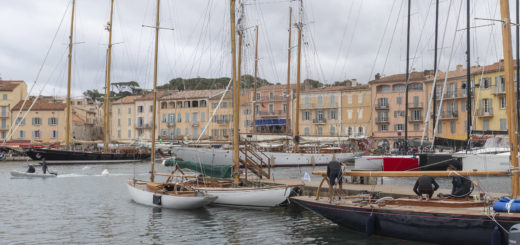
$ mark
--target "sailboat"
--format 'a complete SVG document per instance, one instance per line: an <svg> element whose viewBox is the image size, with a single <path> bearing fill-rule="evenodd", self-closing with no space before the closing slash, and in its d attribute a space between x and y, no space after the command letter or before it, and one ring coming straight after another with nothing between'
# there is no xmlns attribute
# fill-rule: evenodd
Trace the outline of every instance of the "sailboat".
<svg viewBox="0 0 520 245"><path fill-rule="evenodd" d="M359 231L402 239L443 244L507 244L510 228L514 225L520 223L520 213L495 211L490 208L493 199L483 194L481 200L433 199L427 201L405 198L395 199L388 197L373 199L369 196L363 197L348 197L329 203L328 198L320 198L319 193L314 197L292 197L291 200L312 211L343 226ZM511 38L509 12L509 5L507 0L501 0L501 15L506 76L508 123L511 153L511 168L518 169L518 144L516 108L516 102L512 93L514 85L513 79ZM455 174L466 176L506 174L510 171L408 171L386 172L366 172L345 172L343 175L409 177L417 177L422 175L439 176L451 176ZM520 195L518 171L511 172L512 195L515 199ZM322 172L313 172L322 175L326 181L326 173Z"/></svg>
<svg viewBox="0 0 520 245"><path fill-rule="evenodd" d="M247 168L246 171L246 180L240 180L239 166L241 162L239 158L239 151L240 140L238 131L239 113L239 96L240 88L236 70L237 66L239 75L241 59L240 52L242 40L242 33L239 31L239 54L238 67L236 61L236 51L235 14L235 0L230 0L231 39L232 53L232 70L233 92L233 107L234 111L233 116L234 129L233 136L233 175L234 177L232 185L224 186L218 183L200 183L192 186L193 189L206 192L219 197L213 203L223 205L257 207L272 207L277 206L286 201L288 197L292 194L292 190L293 186L287 185L283 185L256 183L247 182ZM247 150L242 153L247 154ZM260 168L256 171L262 171ZM247 158L245 162L247 165Z"/></svg>
<svg viewBox="0 0 520 245"><path fill-rule="evenodd" d="M300 139L299 130L299 113L296 113L293 133L292 137L294 141L293 149L286 152L266 151L262 151L261 157L265 162L270 161L272 166L277 167L306 166L322 166L328 164L330 161L335 160L342 162L354 159L356 153L346 152L338 152L330 151L326 152L312 153L299 150L299 143ZM188 146L174 146L172 152L178 157L186 161L215 165L230 165L233 161L233 152L225 149L211 148L204 148ZM300 104L300 70L301 64L302 20L299 23L295 24L298 29L298 55L296 93L295 111L298 112ZM241 153L239 155L241 159L245 159L245 155ZM289 55L288 59L290 64L290 43L289 44ZM288 85L290 74L288 71ZM238 80L241 77L239 71ZM251 140L242 136L246 140ZM289 15L292 16L292 10Z"/></svg>
<svg viewBox="0 0 520 245"><path fill-rule="evenodd" d="M58 164L85 163L108 163L127 162L131 160L140 160L149 158L150 154L146 152L141 152L134 148L122 149L117 149L118 152L110 152L109 145L109 136L108 132L109 126L109 109L110 81L112 34L112 20L114 0L111 0L110 20L106 28L109 32L109 43L107 53L107 63L105 101L105 130L104 128L105 137L104 148L105 152L94 152L70 151L71 111L71 76L73 39L75 7L75 0L72 1L71 22L69 41L68 78L67 88L66 111L66 123L65 150L60 150L37 148L30 149L25 153L33 160L40 160L45 159L48 165Z"/></svg>
<svg viewBox="0 0 520 245"><path fill-rule="evenodd" d="M155 133L157 105L157 75L158 57L159 25L159 18L160 0L157 0L156 25L152 28L155 28L155 49L154 72L153 97L152 136L152 156L150 162L151 166L150 177L150 181L137 180L136 178L126 180L128 190L134 201L140 204L151 206L178 209L193 209L200 208L214 201L217 197L201 191L188 190L176 183L172 183L173 178L180 177L184 179L196 176L187 176L183 174L175 174L176 168L174 172L170 174L162 174L154 172L155 153ZM155 182L155 175L169 177L165 182Z"/></svg>

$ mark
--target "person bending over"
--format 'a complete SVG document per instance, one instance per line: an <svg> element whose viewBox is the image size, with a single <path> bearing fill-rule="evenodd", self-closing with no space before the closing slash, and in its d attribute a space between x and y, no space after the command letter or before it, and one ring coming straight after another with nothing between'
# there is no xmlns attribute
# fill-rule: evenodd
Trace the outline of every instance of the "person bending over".
<svg viewBox="0 0 520 245"><path fill-rule="evenodd" d="M423 193L428 195L426 199L427 200L429 200L432 196L435 190L436 191L439 187L439 186L432 176L424 175L418 178L414 186L413 191L417 194L419 199L423 199L422 198Z"/></svg>

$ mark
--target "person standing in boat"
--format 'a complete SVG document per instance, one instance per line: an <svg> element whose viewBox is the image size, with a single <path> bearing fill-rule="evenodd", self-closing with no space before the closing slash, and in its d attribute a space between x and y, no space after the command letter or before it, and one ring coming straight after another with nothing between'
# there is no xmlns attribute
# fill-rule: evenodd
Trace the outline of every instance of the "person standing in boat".
<svg viewBox="0 0 520 245"><path fill-rule="evenodd" d="M333 194L333 189L337 178L339 186L339 191L340 199L343 194L342 191L342 184L343 180L342 175L342 170L340 162L334 160L330 162L329 163L327 167L327 176L329 179L329 194L330 202L332 202Z"/></svg>
<svg viewBox="0 0 520 245"><path fill-rule="evenodd" d="M42 168L43 174L46 174L47 170L48 166L47 168L47 164L45 158L43 158L42 161Z"/></svg>
<svg viewBox="0 0 520 245"><path fill-rule="evenodd" d="M426 194L428 195L426 199L427 200L429 200L432 196L435 190L436 191L439 187L439 186L432 176L425 175L421 175L417 180L414 186L413 191L418 195L418 199L422 199L422 194Z"/></svg>

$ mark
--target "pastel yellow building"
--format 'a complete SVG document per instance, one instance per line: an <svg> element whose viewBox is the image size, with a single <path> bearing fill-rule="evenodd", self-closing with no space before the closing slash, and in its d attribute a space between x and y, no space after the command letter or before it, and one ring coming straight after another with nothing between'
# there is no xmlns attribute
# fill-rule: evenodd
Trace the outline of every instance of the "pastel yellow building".
<svg viewBox="0 0 520 245"><path fill-rule="evenodd" d="M303 136L337 136L341 135L342 112L341 108L342 90L346 87L334 86L332 87L327 87L311 89L307 89L300 92L300 97L299 130L299 134Z"/></svg>
<svg viewBox="0 0 520 245"><path fill-rule="evenodd" d="M341 92L341 109L342 113L341 124L342 131L340 135L356 138L366 137L371 135L372 132L371 115L372 102L371 97L371 88L367 85L361 85L353 84L343 88Z"/></svg>
<svg viewBox="0 0 520 245"><path fill-rule="evenodd" d="M24 81L12 81L0 80L0 138L5 140L8 136L8 132L11 127L13 118L11 117L16 117L16 114L13 115L12 110L15 105L20 101L22 101L26 98L27 94L27 87Z"/></svg>
<svg viewBox="0 0 520 245"><path fill-rule="evenodd" d="M65 113L66 106L63 102L48 100L37 100L31 108L33 101L29 99L22 107L23 101L18 102L12 109L13 114L17 113L21 111L21 115L25 115L25 117L21 117L12 122L18 124L19 126L14 133L11 138L15 140L25 140L33 142L48 143L63 143L65 139L66 118Z"/></svg>
<svg viewBox="0 0 520 245"><path fill-rule="evenodd" d="M167 140L177 139L175 140L185 139L197 139L203 131L204 127L210 118L213 107L218 103L217 97L223 93L223 90L192 90L188 91L175 91L162 97L159 102L160 104L160 137ZM229 100L224 100L220 106L223 111L217 113L214 117L214 123L226 125L220 132L220 126L212 128L208 128L204 135L203 139L213 136L213 130L219 129L219 135L227 136L231 127L230 121L233 114L224 111L228 108L233 108Z"/></svg>
<svg viewBox="0 0 520 245"><path fill-rule="evenodd" d="M110 116L110 133L111 141L129 142L136 137L135 136L134 117L135 119L135 100L141 97L140 95L134 95L122 98L111 103Z"/></svg>

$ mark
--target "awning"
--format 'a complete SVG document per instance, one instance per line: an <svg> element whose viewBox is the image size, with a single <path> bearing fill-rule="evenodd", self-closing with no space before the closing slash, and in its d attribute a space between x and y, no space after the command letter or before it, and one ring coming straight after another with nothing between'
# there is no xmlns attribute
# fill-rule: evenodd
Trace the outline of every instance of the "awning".
<svg viewBox="0 0 520 245"><path fill-rule="evenodd" d="M286 119L263 119L259 120L256 120L255 126L285 126L286 124Z"/></svg>

